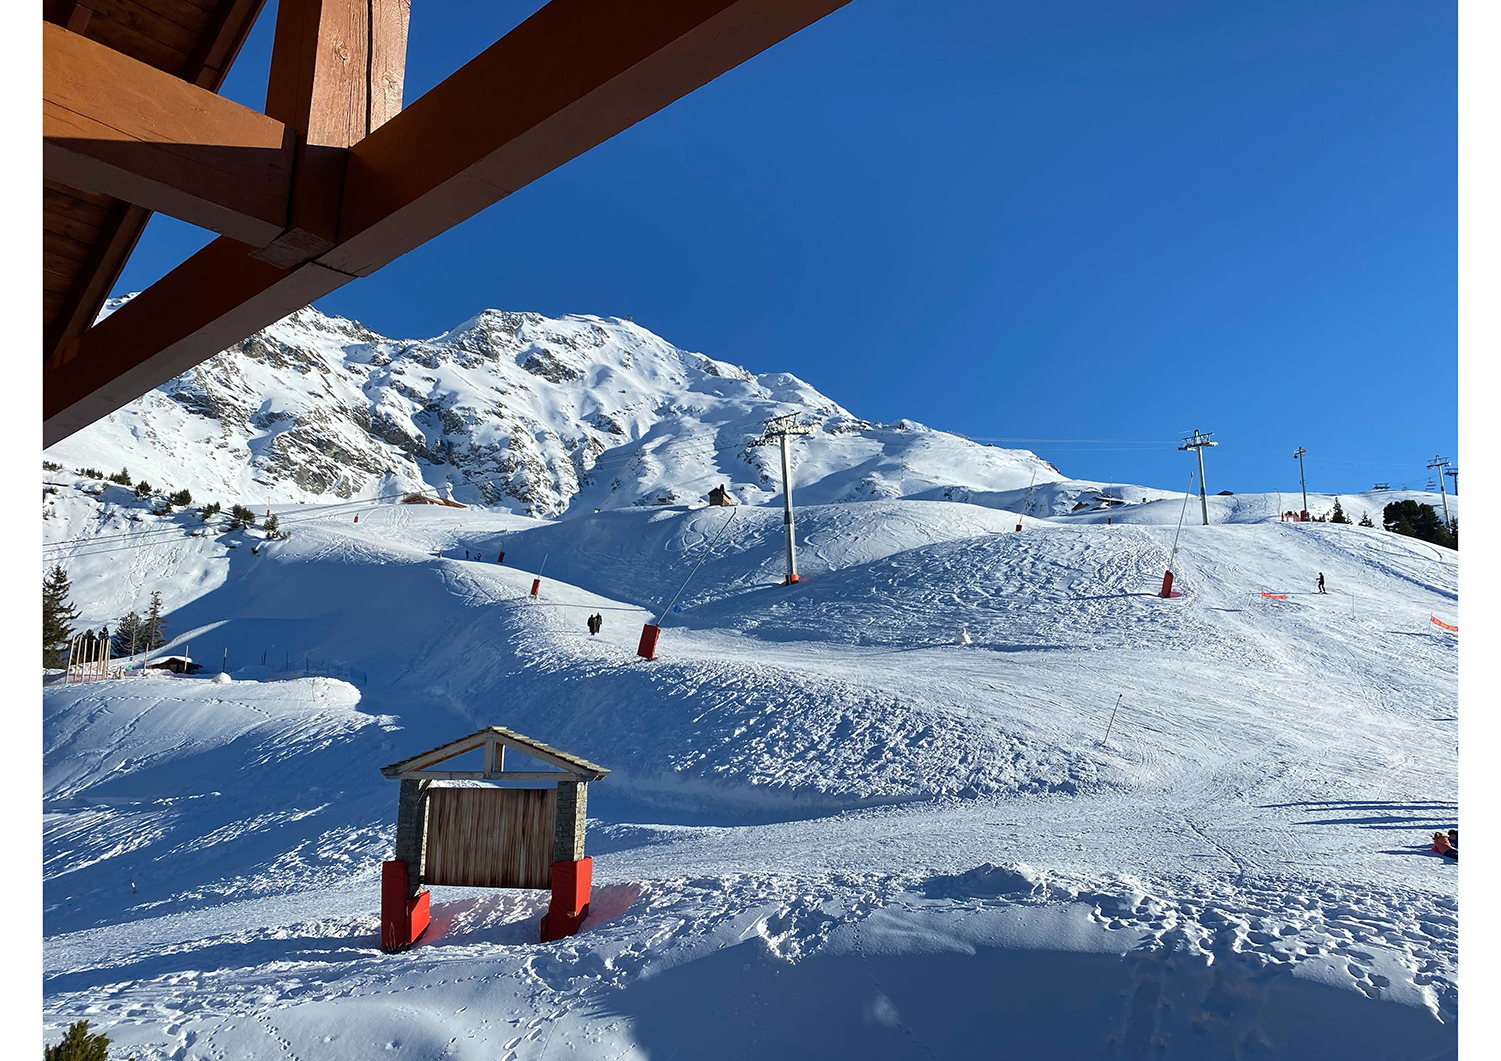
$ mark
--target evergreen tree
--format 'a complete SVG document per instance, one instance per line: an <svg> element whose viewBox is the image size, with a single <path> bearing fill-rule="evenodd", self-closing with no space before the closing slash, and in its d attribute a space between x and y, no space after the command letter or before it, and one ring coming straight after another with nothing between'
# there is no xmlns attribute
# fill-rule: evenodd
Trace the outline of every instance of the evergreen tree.
<svg viewBox="0 0 1501 1061"><path fill-rule="evenodd" d="M90 1034L88 1030L89 1025L87 1020L81 1020L71 1025L60 1042L54 1046L44 1046L44 1061L108 1061L109 1038L104 1033Z"/></svg>
<svg viewBox="0 0 1501 1061"><path fill-rule="evenodd" d="M274 514L265 519L263 528L268 537L276 535L279 530L279 517Z"/></svg>
<svg viewBox="0 0 1501 1061"><path fill-rule="evenodd" d="M1370 528L1374 526L1373 522L1368 511L1363 514L1358 526Z"/></svg>
<svg viewBox="0 0 1501 1061"><path fill-rule="evenodd" d="M234 524L246 526L254 526L256 522L255 513L244 505L236 504L231 507L231 514Z"/></svg>
<svg viewBox="0 0 1501 1061"><path fill-rule="evenodd" d="M1432 505L1421 504L1411 499L1388 504L1383 510L1383 525L1386 530L1450 548L1457 548L1457 540L1454 534L1443 525Z"/></svg>
<svg viewBox="0 0 1501 1061"><path fill-rule="evenodd" d="M125 657L141 651L145 644L143 629L143 621L137 612L132 611L118 622L112 642L112 655Z"/></svg>
<svg viewBox="0 0 1501 1061"><path fill-rule="evenodd" d="M132 480L126 468L122 468L120 472L109 477L109 481L128 487L132 486Z"/></svg>
<svg viewBox="0 0 1501 1061"><path fill-rule="evenodd" d="M155 649L165 642L166 624L162 612L162 604L160 591L153 591L148 612L142 624L142 636L144 640L143 649Z"/></svg>
<svg viewBox="0 0 1501 1061"><path fill-rule="evenodd" d="M65 651L73 633L70 623L78 616L77 608L67 600L71 587L65 571L60 564L55 566L44 580L43 593L43 667L60 668L66 664Z"/></svg>
<svg viewBox="0 0 1501 1061"><path fill-rule="evenodd" d="M1336 497L1330 522L1338 524L1350 524L1351 522L1344 512L1338 497Z"/></svg>
<svg viewBox="0 0 1501 1061"><path fill-rule="evenodd" d="M135 493L138 498L145 498L152 494L152 488L147 481L143 480L135 486Z"/></svg>

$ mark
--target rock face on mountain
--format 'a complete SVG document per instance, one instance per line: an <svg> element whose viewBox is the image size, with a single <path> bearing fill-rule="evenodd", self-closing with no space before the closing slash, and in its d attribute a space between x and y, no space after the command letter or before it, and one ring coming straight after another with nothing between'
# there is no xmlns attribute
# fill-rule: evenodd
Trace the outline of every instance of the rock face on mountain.
<svg viewBox="0 0 1501 1061"><path fill-rule="evenodd" d="M794 498L808 504L908 497L1008 494L1065 479L1054 467L1027 451L987 447L906 420L884 426L859 419L790 373L760 374L678 348L627 320L579 315L560 318L488 310L432 340L390 339L353 322L307 308L294 313L47 451L49 458L74 467L127 468L137 478L249 503L369 498L425 489L462 501L545 518L622 507L698 503L719 483L742 503L758 504L781 492L776 448L748 446L768 417L799 412L815 432L794 442Z"/></svg>

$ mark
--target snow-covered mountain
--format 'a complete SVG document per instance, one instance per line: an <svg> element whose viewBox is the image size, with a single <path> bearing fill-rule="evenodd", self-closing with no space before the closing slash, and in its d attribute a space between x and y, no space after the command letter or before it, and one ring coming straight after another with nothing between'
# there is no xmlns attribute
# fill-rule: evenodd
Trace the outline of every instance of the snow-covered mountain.
<svg viewBox="0 0 1501 1061"><path fill-rule="evenodd" d="M459 501L532 516L553 517L611 509L699 502L714 485L726 484L739 503L762 503L780 492L777 450L748 446L768 417L798 412L815 431L794 445L795 497L808 504L903 498L961 500L1048 515L1091 504L1102 490L1133 500L1162 492L1073 481L1031 452L986 446L906 420L886 425L862 420L791 373L760 374L679 348L628 320L572 314L562 318L487 310L434 339L389 339L353 322L306 307L57 445L47 455L65 466L128 471L154 484L249 504L374 497L433 487Z"/></svg>

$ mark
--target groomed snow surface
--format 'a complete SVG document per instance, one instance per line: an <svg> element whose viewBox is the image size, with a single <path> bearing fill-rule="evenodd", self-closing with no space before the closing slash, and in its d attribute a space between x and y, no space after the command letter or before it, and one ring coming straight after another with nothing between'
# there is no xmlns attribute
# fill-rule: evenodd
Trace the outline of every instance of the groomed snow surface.
<svg viewBox="0 0 1501 1061"><path fill-rule="evenodd" d="M1038 520L989 504L903 498L800 509L801 585L782 587L780 506L743 507L707 554L731 510L666 506L547 521L481 511L384 504L353 510L280 507L289 541L143 514L122 490L97 498L61 486L45 528L90 626L111 623L161 589L174 641L206 665L203 674L45 687L45 1033L50 1042L80 1016L111 1036L116 1054L146 1059L925 1058L1455 1058L1458 865L1427 852L1430 833L1457 824L1457 638L1429 621L1457 622L1457 553L1368 528L1278 522L1272 497L1212 498L1212 527L1185 526L1175 565L1182 598L1158 598L1182 497ZM537 944L546 893L435 888L431 931L411 952L386 956L378 947L379 863L392 852L396 788L377 767L489 724L505 725L613 768L589 793L592 914L579 936ZM656 662L634 656L638 634L707 555L665 624ZM1393 497L1344 496L1354 517ZM526 593L545 561L539 599Z"/></svg>

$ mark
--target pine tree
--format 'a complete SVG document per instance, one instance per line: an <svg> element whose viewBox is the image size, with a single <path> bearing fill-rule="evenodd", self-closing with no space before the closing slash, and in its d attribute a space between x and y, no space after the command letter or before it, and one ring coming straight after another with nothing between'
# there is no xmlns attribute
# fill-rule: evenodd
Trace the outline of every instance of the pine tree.
<svg viewBox="0 0 1501 1061"><path fill-rule="evenodd" d="M1373 527L1374 523L1371 519L1369 511L1366 511L1359 522L1359 526L1369 528Z"/></svg>
<svg viewBox="0 0 1501 1061"><path fill-rule="evenodd" d="M65 571L60 564L55 566L43 582L43 667L58 668L65 666L65 650L73 634L70 624L78 615L77 608L67 600L71 587Z"/></svg>
<svg viewBox="0 0 1501 1061"><path fill-rule="evenodd" d="M108 1061L109 1038L103 1033L89 1034L87 1020L81 1020L71 1025L60 1042L54 1046L44 1046L44 1061Z"/></svg>
<svg viewBox="0 0 1501 1061"><path fill-rule="evenodd" d="M142 624L142 635L145 649L155 649L165 642L166 626L165 620L162 614L162 604L160 591L153 591L148 612Z"/></svg>
<svg viewBox="0 0 1501 1061"><path fill-rule="evenodd" d="M1410 499L1388 504L1383 511L1383 524L1386 530L1449 548L1457 548L1457 540L1454 534L1442 523L1432 505L1420 504Z"/></svg>
<svg viewBox="0 0 1501 1061"><path fill-rule="evenodd" d="M137 612L132 611L118 622L112 642L112 654L118 657L126 657L141 651L145 644L143 629L144 623Z"/></svg>
<svg viewBox="0 0 1501 1061"><path fill-rule="evenodd" d="M1344 512L1338 497L1336 497L1330 522L1338 524L1350 524L1351 522Z"/></svg>
<svg viewBox="0 0 1501 1061"><path fill-rule="evenodd" d="M275 536L279 530L279 516L272 514L266 518L263 524L263 528L268 537Z"/></svg>

